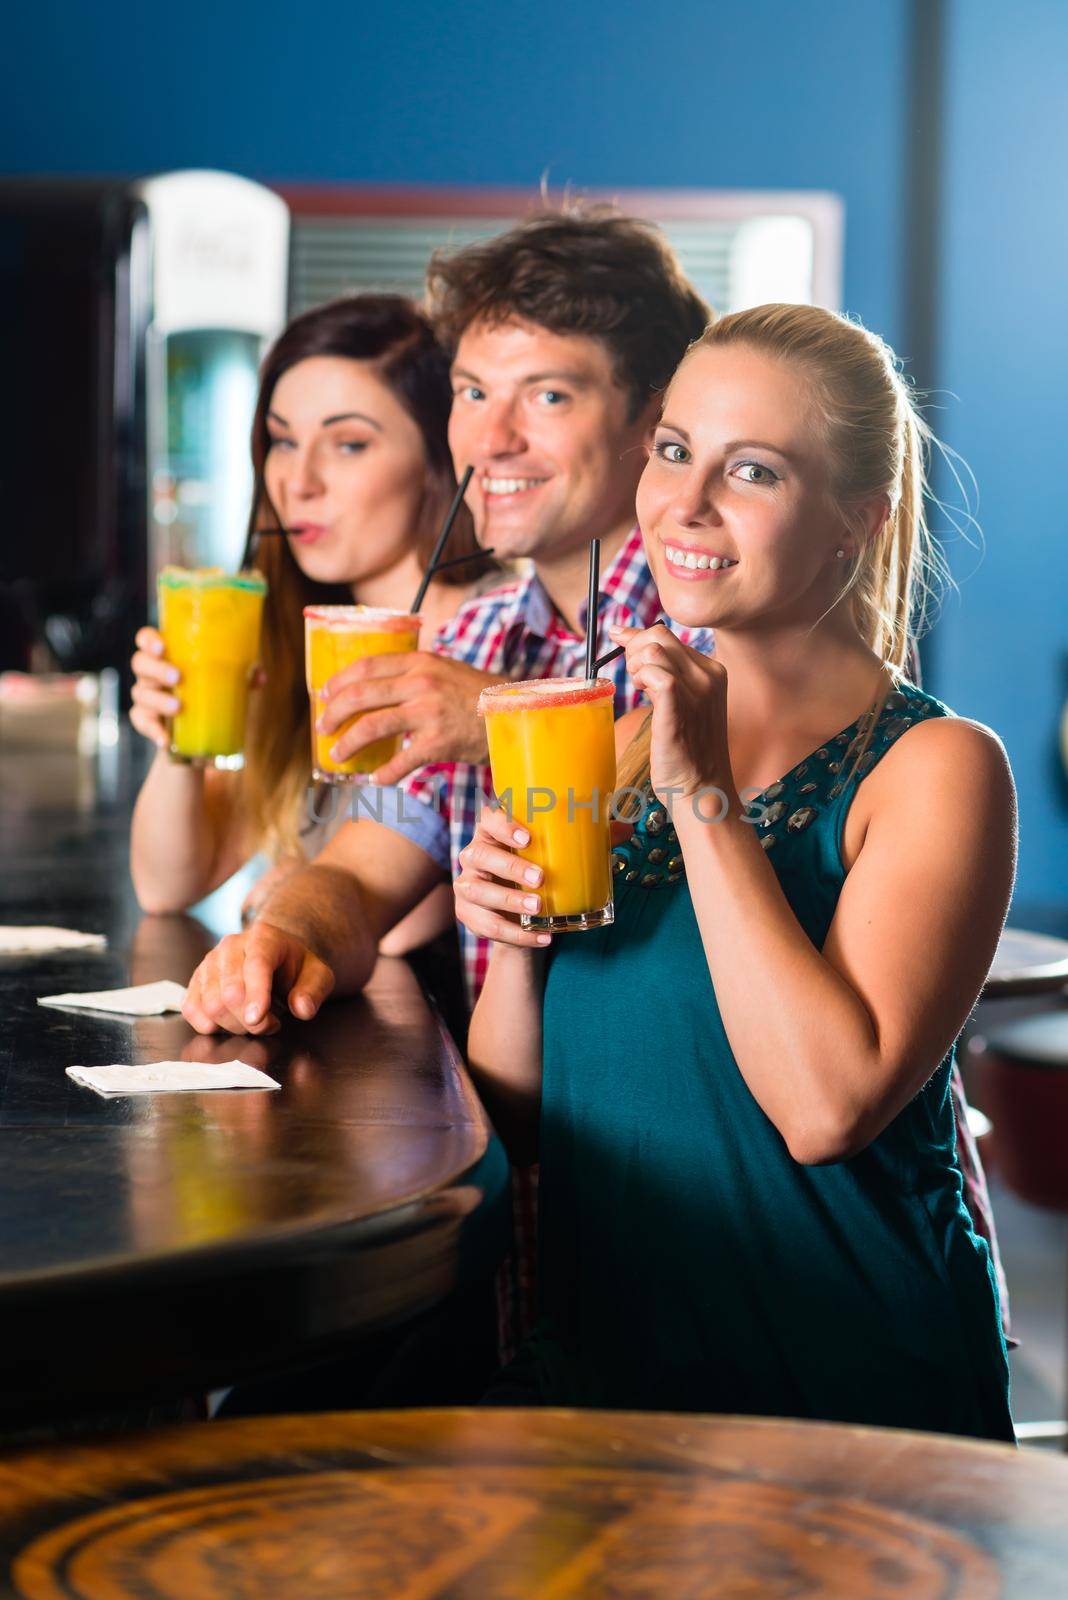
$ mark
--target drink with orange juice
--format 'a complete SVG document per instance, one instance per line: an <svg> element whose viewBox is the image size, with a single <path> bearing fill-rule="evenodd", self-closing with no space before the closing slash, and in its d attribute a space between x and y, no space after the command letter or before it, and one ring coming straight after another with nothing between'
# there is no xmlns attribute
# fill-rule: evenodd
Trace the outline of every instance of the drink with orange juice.
<svg viewBox="0 0 1068 1600"><path fill-rule="evenodd" d="M182 707L170 721L170 757L179 763L235 769L242 766L250 680L259 656L261 620L268 581L259 572L246 571L231 575L216 567L193 569L168 566L161 570L158 581L159 621L167 657L182 675L175 691Z"/></svg>
<svg viewBox="0 0 1068 1600"><path fill-rule="evenodd" d="M531 844L518 853L543 868L542 909L536 914L521 913L522 927L540 931L579 931L609 924L614 916L611 881L610 807L616 779L614 736L614 682L609 679L585 680L548 679L493 686L481 692L478 710L485 717L494 790L499 802L530 830Z"/></svg>
<svg viewBox="0 0 1068 1600"><path fill-rule="evenodd" d="M316 723L325 705L321 691L332 676L357 659L368 656L412 652L419 647L420 616L378 607L356 606L308 606L304 608L307 682L311 712L312 772L314 780L338 784L360 784L397 752L401 735L393 735L375 741L341 763L329 754L339 737L365 713L358 713L341 727L327 734L317 730Z"/></svg>

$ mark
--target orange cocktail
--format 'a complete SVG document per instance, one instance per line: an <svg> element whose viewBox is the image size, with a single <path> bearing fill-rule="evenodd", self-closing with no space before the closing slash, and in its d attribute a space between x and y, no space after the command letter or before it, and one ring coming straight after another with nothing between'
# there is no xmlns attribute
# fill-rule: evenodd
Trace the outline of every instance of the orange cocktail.
<svg viewBox="0 0 1068 1600"><path fill-rule="evenodd" d="M614 684L611 679L587 680L550 679L495 686L482 692L478 707L485 718L494 790L499 803L531 831L531 844L519 853L544 869L541 912L521 915L522 926L538 930L577 931L604 925L613 920L610 856L610 807L616 779L614 736Z"/></svg>
<svg viewBox="0 0 1068 1600"><path fill-rule="evenodd" d="M166 566L158 578L159 621L167 658L182 674L174 692L182 705L170 722L170 759L191 765L237 768L242 765L251 674L259 658L261 620L268 581L259 572L247 571L232 575L213 567L194 569Z"/></svg>
<svg viewBox="0 0 1068 1600"><path fill-rule="evenodd" d="M316 723L326 704L321 692L328 680L344 667L363 657L416 651L419 642L420 616L386 609L358 606L305 606L306 679L311 707L312 775L317 782L363 784L376 769L391 759L398 749L401 735L393 735L374 741L343 762L336 761L329 753L342 734L366 713L358 713L340 728L328 733L317 731Z"/></svg>

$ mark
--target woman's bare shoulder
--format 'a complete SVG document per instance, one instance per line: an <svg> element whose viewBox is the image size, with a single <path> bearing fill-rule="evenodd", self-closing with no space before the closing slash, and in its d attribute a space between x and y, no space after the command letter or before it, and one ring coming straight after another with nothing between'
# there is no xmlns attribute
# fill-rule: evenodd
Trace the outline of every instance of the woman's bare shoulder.
<svg viewBox="0 0 1068 1600"><path fill-rule="evenodd" d="M875 829L879 838L897 843L953 836L964 849L966 836L1003 836L1010 841L1016 837L1016 800L1014 782L1004 746L994 731L965 717L932 717L904 731L859 786L846 819L842 843L843 862L850 871Z"/></svg>
<svg viewBox="0 0 1068 1600"><path fill-rule="evenodd" d="M942 773L951 778L1012 776L1003 742L990 727L968 718L952 715L931 717L906 730L891 747L877 769L895 781L907 781L907 776L921 770L933 779Z"/></svg>
<svg viewBox="0 0 1068 1600"><path fill-rule="evenodd" d="M1015 815L1015 786L1004 743L991 728L963 716L930 717L907 730L895 742L857 791L871 816L887 810L901 814L938 805L959 814L965 805L973 816Z"/></svg>

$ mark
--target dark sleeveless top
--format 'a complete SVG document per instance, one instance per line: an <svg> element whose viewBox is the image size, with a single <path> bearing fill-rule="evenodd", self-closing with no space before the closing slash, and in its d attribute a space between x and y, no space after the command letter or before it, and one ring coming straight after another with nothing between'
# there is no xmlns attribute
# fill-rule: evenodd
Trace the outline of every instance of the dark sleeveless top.
<svg viewBox="0 0 1068 1600"><path fill-rule="evenodd" d="M1006 1358L991 1260L963 1205L949 1088L952 1052L898 1117L858 1157L822 1166L800 1165L752 1096L726 1039L674 833L655 801L617 860L615 925L553 943L544 999L544 1075L541 1117L541 1316L514 1368L547 1404L780 1415L898 1426L1012 1440ZM930 696L906 683L888 697L856 773L849 769L868 724L862 717L760 795L762 842L798 921L818 949L826 938L844 880L840 851L844 822L858 784L899 737L921 719L951 714Z"/></svg>

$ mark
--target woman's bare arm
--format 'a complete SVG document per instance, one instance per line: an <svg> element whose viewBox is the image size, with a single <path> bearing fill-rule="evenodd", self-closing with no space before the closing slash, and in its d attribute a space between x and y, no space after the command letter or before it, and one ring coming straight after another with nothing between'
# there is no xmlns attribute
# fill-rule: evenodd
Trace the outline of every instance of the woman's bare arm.
<svg viewBox="0 0 1068 1600"><path fill-rule="evenodd" d="M180 706L180 675L166 656L163 637L158 630L146 625L137 632L131 665L134 673L130 719L136 731L156 745L157 753L135 805L131 829L131 873L138 901L145 912L174 912L184 910L224 882L256 850L243 821L240 804L240 774L202 770L169 761L166 751L169 742L168 719Z"/></svg>
<svg viewBox="0 0 1068 1600"><path fill-rule="evenodd" d="M868 818L861 847L849 872L822 952L811 943L790 907L752 826L739 819L737 806L723 823L701 822L686 803L674 814L697 918L727 1037L749 1088L799 1161L817 1163L846 1159L868 1145L918 1092L949 1049L976 1002L992 960L1011 895L1015 860L1015 792L1003 746L988 730L959 719L935 719L904 734L861 787Z"/></svg>
<svg viewBox="0 0 1068 1600"><path fill-rule="evenodd" d="M207 771L170 762L165 752L157 753L135 804L131 827L131 875L139 904L145 912L174 912L184 910L223 883L254 853L255 843L250 836L240 805L240 773Z"/></svg>
<svg viewBox="0 0 1068 1600"><path fill-rule="evenodd" d="M544 954L500 944L494 947L485 984L474 1012L468 1036L468 1065L483 1102L515 1165L526 1165L537 1161L542 1074L542 1007L544 976Z"/></svg>

